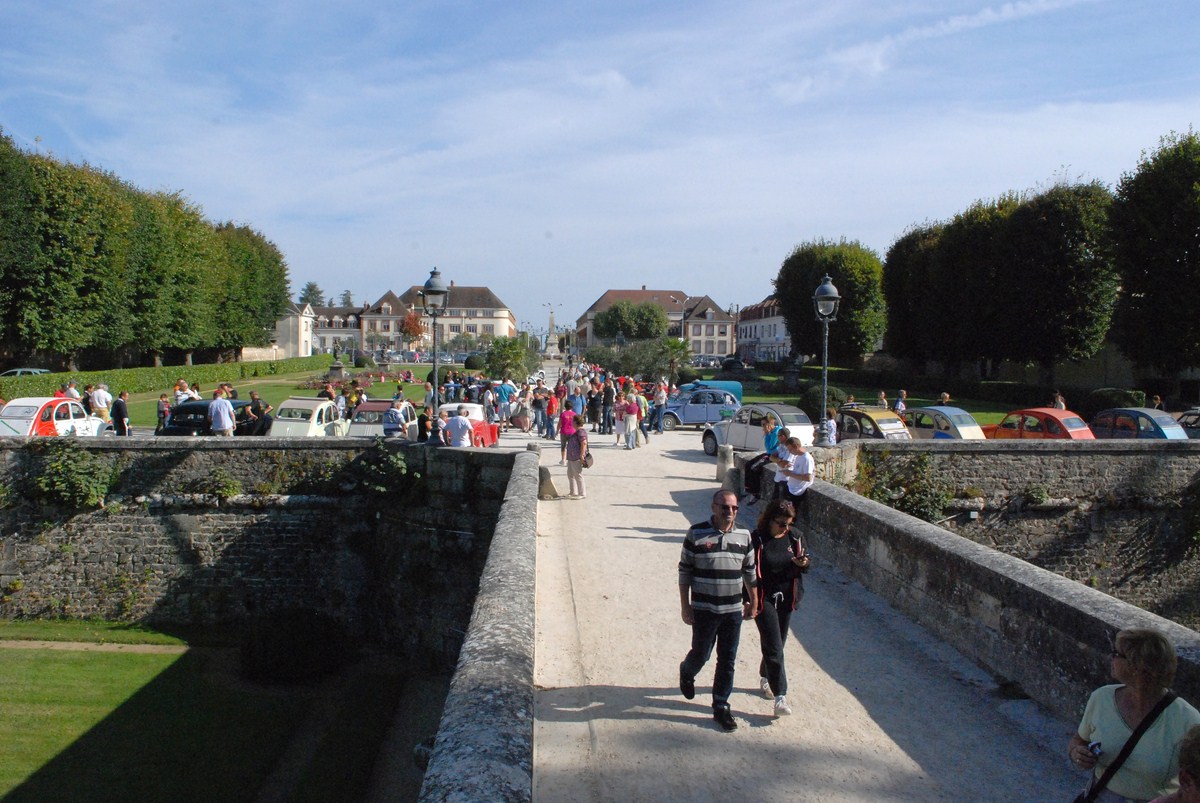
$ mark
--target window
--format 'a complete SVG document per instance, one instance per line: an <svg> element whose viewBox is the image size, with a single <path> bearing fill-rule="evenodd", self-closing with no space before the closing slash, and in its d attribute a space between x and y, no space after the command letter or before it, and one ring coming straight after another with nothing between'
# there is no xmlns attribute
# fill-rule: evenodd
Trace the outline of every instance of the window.
<svg viewBox="0 0 1200 803"><path fill-rule="evenodd" d="M485 324L483 327L483 334L494 335L494 325L490 324Z"/></svg>
<svg viewBox="0 0 1200 803"><path fill-rule="evenodd" d="M449 331L456 334L461 333L462 329L461 324L450 324L449 327Z"/></svg>
<svg viewBox="0 0 1200 803"><path fill-rule="evenodd" d="M473 334L477 334L478 326L475 324L467 324L466 329L467 333Z"/></svg>
<svg viewBox="0 0 1200 803"><path fill-rule="evenodd" d="M712 323L705 326L705 336L711 337L715 335L715 327Z"/></svg>
<svg viewBox="0 0 1200 803"><path fill-rule="evenodd" d="M465 313L465 317L479 317L479 312L476 310L467 310Z"/></svg>
<svg viewBox="0 0 1200 803"><path fill-rule="evenodd" d="M694 324L692 327L692 337L700 337L702 333L702 326L698 324Z"/></svg>
<svg viewBox="0 0 1200 803"><path fill-rule="evenodd" d="M720 325L718 328L718 335L723 337L727 335L727 327L724 325Z"/></svg>
<svg viewBox="0 0 1200 803"><path fill-rule="evenodd" d="M390 321L382 321L380 324L380 330L384 332L390 332L390 328L391 324Z"/></svg>

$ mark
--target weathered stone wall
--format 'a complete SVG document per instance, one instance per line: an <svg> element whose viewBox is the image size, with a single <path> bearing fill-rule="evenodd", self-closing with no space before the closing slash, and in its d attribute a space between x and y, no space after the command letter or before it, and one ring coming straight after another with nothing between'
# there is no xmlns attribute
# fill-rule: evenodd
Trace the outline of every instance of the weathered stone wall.
<svg viewBox="0 0 1200 803"><path fill-rule="evenodd" d="M78 512L16 504L0 511L0 589L6 590L0 616L100 616L183 624L236 622L258 613L298 606L331 613L370 640L448 664L457 658L511 470L513 454L494 451L441 449L399 445L416 480L392 499L371 496L342 468L373 448L370 440L109 440L83 444L88 451L115 458L120 476L104 510ZM25 488L37 461L17 441L0 444L0 480L20 492ZM221 500L197 491L216 471L238 480L245 489L270 492ZM280 494L290 489L309 489L318 493Z"/></svg>
<svg viewBox="0 0 1200 803"><path fill-rule="evenodd" d="M893 444L863 443L858 460L903 460L919 454L928 456L927 473L958 497L947 511L944 526L963 536L1095 588L1192 628L1200 624L1200 499L1195 491L1200 477L1200 442L979 442L929 441Z"/></svg>
<svg viewBox="0 0 1200 803"><path fill-rule="evenodd" d="M818 562L830 562L935 634L998 674L998 681L1015 683L1033 698L1065 719L1077 718L1090 691L1108 681L1110 637L1120 628L1155 627L1166 634L1181 655L1174 689L1192 702L1200 700L1200 634L1102 593L832 485L818 482L812 489L809 507L810 545Z"/></svg>

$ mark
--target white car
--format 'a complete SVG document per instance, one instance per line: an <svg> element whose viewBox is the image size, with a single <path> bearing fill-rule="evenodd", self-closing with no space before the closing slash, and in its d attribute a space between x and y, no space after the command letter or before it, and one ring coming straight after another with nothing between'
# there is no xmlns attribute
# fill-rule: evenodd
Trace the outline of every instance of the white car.
<svg viewBox="0 0 1200 803"><path fill-rule="evenodd" d="M799 438L805 447L811 446L814 440L814 426L804 411L791 405L768 403L753 403L741 406L730 418L716 423L705 429L702 435L702 442L705 453L715 457L720 445L730 444L735 450L763 451L763 419L768 416L788 429L791 435Z"/></svg>
<svg viewBox="0 0 1200 803"><path fill-rule="evenodd" d="M334 437L347 435L351 422L340 415L337 405L332 401L323 397L293 397L282 402L274 414L274 420L268 437Z"/></svg>
<svg viewBox="0 0 1200 803"><path fill-rule="evenodd" d="M112 435L112 426L99 417L87 413L79 400L63 397L23 397L11 400L0 412L0 436L26 437L75 435L84 436Z"/></svg>
<svg viewBox="0 0 1200 803"><path fill-rule="evenodd" d="M359 404L352 415L348 432L348 436L384 437L383 417L393 404L393 400L368 400ZM411 402L405 400L400 408L402 419L405 423L403 438L415 442L417 436L416 425L417 413Z"/></svg>

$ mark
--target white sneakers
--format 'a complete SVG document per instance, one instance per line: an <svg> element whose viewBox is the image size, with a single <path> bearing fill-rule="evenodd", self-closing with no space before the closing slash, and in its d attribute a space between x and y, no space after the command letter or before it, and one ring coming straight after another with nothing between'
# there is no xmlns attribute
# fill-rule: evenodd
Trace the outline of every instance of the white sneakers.
<svg viewBox="0 0 1200 803"><path fill-rule="evenodd" d="M769 680L765 677L760 677L760 688L764 697L769 700L775 698L770 687Z"/></svg>
<svg viewBox="0 0 1200 803"><path fill-rule="evenodd" d="M790 706L787 702L785 696L780 695L774 698L774 711L776 716L792 715L792 710Z"/></svg>

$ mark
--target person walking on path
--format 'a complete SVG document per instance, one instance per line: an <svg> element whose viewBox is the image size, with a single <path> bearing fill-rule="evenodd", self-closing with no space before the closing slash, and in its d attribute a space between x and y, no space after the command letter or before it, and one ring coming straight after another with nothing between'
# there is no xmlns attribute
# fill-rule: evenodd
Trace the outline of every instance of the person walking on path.
<svg viewBox="0 0 1200 803"><path fill-rule="evenodd" d="M811 454L806 451L799 437L791 436L785 442L789 457L782 469L778 472L778 476L786 480L786 488L783 497L794 504L798 515L805 512L807 505L806 491L812 484L815 474L815 462Z"/></svg>
<svg viewBox="0 0 1200 803"><path fill-rule="evenodd" d="M758 576L759 604L755 620L759 632L762 657L759 668L760 687L767 699L773 699L775 716L791 715L792 710L786 698L788 686L784 663L784 646L789 628L790 617L804 594L802 575L809 567L809 559L799 531L795 528L795 508L791 502L780 499L765 506L751 534Z"/></svg>
<svg viewBox="0 0 1200 803"><path fill-rule="evenodd" d="M565 438L565 454L570 498L581 499L586 498L586 491L583 476L583 461L588 453L588 440L586 426L579 424L574 427L571 434Z"/></svg>
<svg viewBox="0 0 1200 803"><path fill-rule="evenodd" d="M738 505L736 493L721 489L713 495L710 519L690 527L684 539L678 569L678 576L682 621L692 628L691 648L679 668L679 687L684 697L689 700L695 697L695 677L709 659L715 643L717 650L717 661L712 691L713 718L726 733L737 729L737 724L730 711L729 699L733 691L734 672L742 620L752 618L758 608L758 594L754 555L749 532L736 526ZM743 601L743 587L747 600Z"/></svg>

